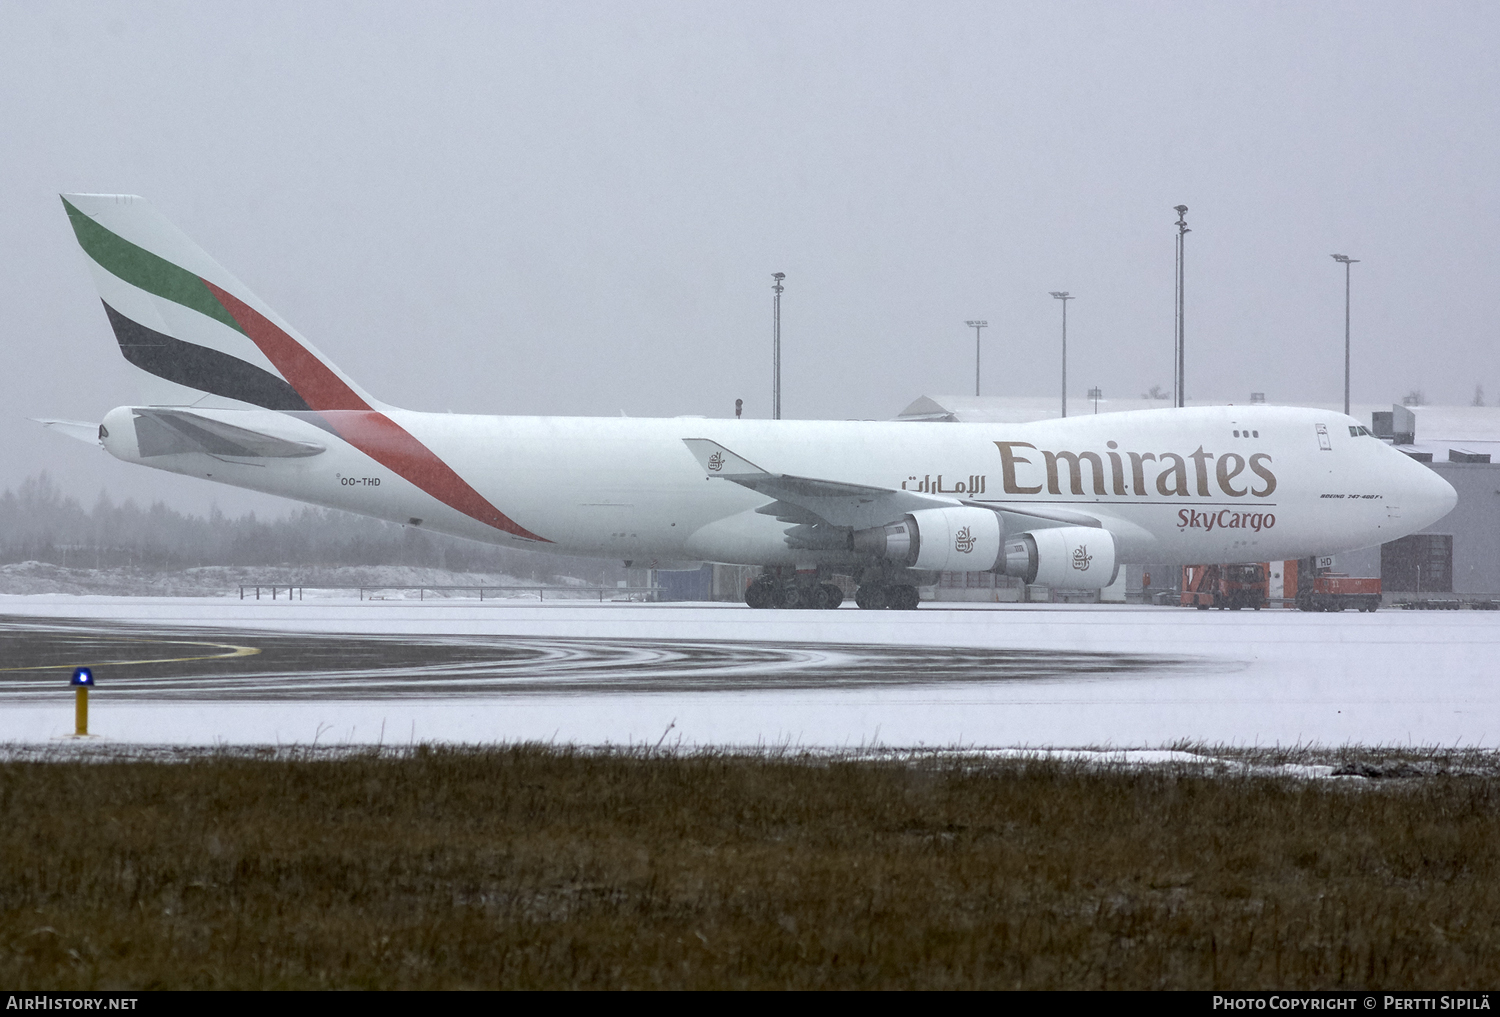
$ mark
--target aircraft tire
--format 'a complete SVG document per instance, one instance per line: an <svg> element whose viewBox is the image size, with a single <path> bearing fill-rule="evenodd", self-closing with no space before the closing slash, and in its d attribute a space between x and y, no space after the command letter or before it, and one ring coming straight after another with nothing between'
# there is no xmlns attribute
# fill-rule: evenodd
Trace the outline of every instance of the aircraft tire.
<svg viewBox="0 0 1500 1017"><path fill-rule="evenodd" d="M798 609L806 607L807 594L793 584L780 591L779 603L775 606L786 609Z"/></svg>
<svg viewBox="0 0 1500 1017"><path fill-rule="evenodd" d="M820 606L826 609L836 609L842 604L844 597L843 592L836 584L820 584L820 589L824 595L823 601Z"/></svg>
<svg viewBox="0 0 1500 1017"><path fill-rule="evenodd" d="M915 586L902 585L892 588L892 595L889 599L890 606L898 610L916 610L920 602L920 595Z"/></svg>
<svg viewBox="0 0 1500 1017"><path fill-rule="evenodd" d="M750 584L745 591L744 599L746 604L753 609L764 609L770 607L773 590L769 584L756 582Z"/></svg>
<svg viewBox="0 0 1500 1017"><path fill-rule="evenodd" d="M855 602L861 609L872 610L885 609L888 605L886 588L872 584L860 586L856 593Z"/></svg>

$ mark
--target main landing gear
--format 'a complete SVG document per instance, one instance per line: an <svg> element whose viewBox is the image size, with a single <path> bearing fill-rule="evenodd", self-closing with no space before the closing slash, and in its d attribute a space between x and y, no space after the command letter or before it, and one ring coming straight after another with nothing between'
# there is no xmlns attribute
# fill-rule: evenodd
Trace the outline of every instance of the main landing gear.
<svg viewBox="0 0 1500 1017"><path fill-rule="evenodd" d="M815 583L777 582L765 576L754 581L747 587L744 600L751 608L814 609L834 609L840 606L844 598L842 590L836 585L829 583Z"/></svg>
<svg viewBox="0 0 1500 1017"><path fill-rule="evenodd" d="M917 610L920 600L919 592L915 586L900 584L889 585L883 584L865 584L858 587L855 597L856 604L863 609L880 609Z"/></svg>
<svg viewBox="0 0 1500 1017"><path fill-rule="evenodd" d="M788 570L768 568L765 573L749 584L743 598L749 607L759 609L834 609L841 605L845 596L839 586L819 580L810 570L795 576ZM868 570L853 599L862 610L916 610L921 600L917 587L896 577L890 577L878 570Z"/></svg>

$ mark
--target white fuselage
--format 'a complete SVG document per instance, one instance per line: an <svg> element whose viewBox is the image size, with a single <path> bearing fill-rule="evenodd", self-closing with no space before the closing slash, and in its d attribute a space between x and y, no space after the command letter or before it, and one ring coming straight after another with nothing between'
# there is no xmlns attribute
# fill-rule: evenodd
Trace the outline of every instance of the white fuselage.
<svg viewBox="0 0 1500 1017"><path fill-rule="evenodd" d="M1257 406L1138 411L1019 424L990 424L477 416L389 410L384 412L536 540L499 530L457 510L328 432L290 414L256 410L193 410L250 430L323 445L327 451L302 458L230 458L197 452L141 457L125 406L107 416L105 448L127 461L488 542L574 555L633 560L656 558L770 565L804 563L810 556L787 547L786 522L756 511L772 500L747 488L706 475L683 439L709 439L773 473L911 492L1000 509L1077 511L1095 518L1114 535L1119 563L1267 561L1343 551L1382 543L1429 526L1453 508L1454 490L1432 471L1367 434L1350 434L1357 421L1329 411Z"/></svg>

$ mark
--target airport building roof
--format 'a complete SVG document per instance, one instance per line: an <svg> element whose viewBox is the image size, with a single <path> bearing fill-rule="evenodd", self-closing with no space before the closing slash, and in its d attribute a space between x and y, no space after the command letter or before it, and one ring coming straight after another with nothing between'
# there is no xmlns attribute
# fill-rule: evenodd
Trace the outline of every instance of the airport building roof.
<svg viewBox="0 0 1500 1017"><path fill-rule="evenodd" d="M1019 423L1058 418L1060 414L1059 396L1006 396L984 397L949 395L922 395L904 409L895 419L907 421L940 421L986 423ZM1169 409L1172 405L1170 398L1157 399L1145 398L1088 399L1069 396L1069 416L1091 415L1096 412L1108 413L1150 409ZM1372 412L1391 409L1388 403L1355 404L1352 415L1361 420L1369 420ZM1191 407L1206 406L1252 405L1252 400L1202 400L1189 399L1186 404ZM1342 404L1290 403L1283 405L1300 405L1342 412ZM1490 412L1500 414L1500 408Z"/></svg>

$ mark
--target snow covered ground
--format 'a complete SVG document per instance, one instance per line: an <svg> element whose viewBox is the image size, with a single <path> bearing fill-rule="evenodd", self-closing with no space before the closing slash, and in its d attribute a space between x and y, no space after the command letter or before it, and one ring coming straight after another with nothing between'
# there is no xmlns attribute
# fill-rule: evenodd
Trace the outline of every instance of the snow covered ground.
<svg viewBox="0 0 1500 1017"><path fill-rule="evenodd" d="M239 597L239 587L254 584L303 586L302 598L347 598L354 595L339 587L390 587L382 599L418 599L417 586L536 586L539 581L498 573L457 572L436 568L405 566L208 566L172 571L124 567L100 569L69 568L43 562L29 561L0 566L0 595L26 595L49 594L168 597ZM581 580L554 577L544 581L548 585L584 585ZM472 593L453 593L454 597L474 597ZM444 597L443 593L428 592L425 597ZM534 592L523 595L535 600ZM486 597L498 595L488 591Z"/></svg>
<svg viewBox="0 0 1500 1017"><path fill-rule="evenodd" d="M780 744L816 746L1066 746L1163 747L1183 740L1232 745L1500 745L1500 615L1484 611L1320 615L1281 611L1204 613L1173 608L1027 605L925 605L917 612L772 612L725 605L556 604L318 600L272 603L217 599L3 596L0 615L211 627L236 632L250 645L257 630L423 635L463 634L566 637L592 640L681 639L734 643L817 643L1118 652L1188 658L1191 663L1115 676L1011 681L924 682L918 667L911 684L853 688L534 695L410 700L110 704L106 682L94 695L94 729L112 739L136 742L209 744L535 740L583 743ZM71 730L71 697L61 688L57 705L8 705L0 716L0 741L40 742Z"/></svg>

